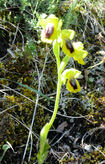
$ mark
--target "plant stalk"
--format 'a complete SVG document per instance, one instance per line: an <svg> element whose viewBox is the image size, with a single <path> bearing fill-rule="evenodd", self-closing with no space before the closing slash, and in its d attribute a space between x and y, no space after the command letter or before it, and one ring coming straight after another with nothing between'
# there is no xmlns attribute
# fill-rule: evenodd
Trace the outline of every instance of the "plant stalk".
<svg viewBox="0 0 105 164"><path fill-rule="evenodd" d="M61 86L62 85L61 78L61 74L59 72L58 77L57 90L56 98L54 110L53 114L49 123L50 127L50 129L52 125L56 117L56 116L58 109L60 96Z"/></svg>

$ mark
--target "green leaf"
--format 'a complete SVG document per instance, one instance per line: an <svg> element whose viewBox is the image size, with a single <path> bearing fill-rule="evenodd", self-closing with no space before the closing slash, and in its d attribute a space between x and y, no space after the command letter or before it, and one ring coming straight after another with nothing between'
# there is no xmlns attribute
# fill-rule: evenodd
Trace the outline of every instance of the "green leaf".
<svg viewBox="0 0 105 164"><path fill-rule="evenodd" d="M47 99L48 100L56 102L54 101L56 100L54 100L51 98L50 98L42 93L42 92L37 91L37 90L32 88L27 85L25 85L21 83L16 82L18 83L17 84L30 90L43 97Z"/></svg>
<svg viewBox="0 0 105 164"><path fill-rule="evenodd" d="M65 67L70 59L70 58L71 57L66 55L63 59L60 65L59 69L59 73L62 73Z"/></svg>
<svg viewBox="0 0 105 164"><path fill-rule="evenodd" d="M11 144L7 141L7 144L4 144L2 148L4 150L2 155L0 157L0 164L3 159L5 155L5 154L10 147L13 151L14 151Z"/></svg>
<svg viewBox="0 0 105 164"><path fill-rule="evenodd" d="M43 164L43 163L46 158L48 153L49 145L47 140L47 136L50 128L50 124L48 122L42 129L40 133L40 148L38 154L37 153L38 164Z"/></svg>
<svg viewBox="0 0 105 164"><path fill-rule="evenodd" d="M57 61L57 65L59 69L60 63L60 55L59 57L60 51L60 47L58 42L56 41L58 40L54 40L53 45L53 51Z"/></svg>
<svg viewBox="0 0 105 164"><path fill-rule="evenodd" d="M11 81L12 81L12 82L17 84L30 90L43 97L47 99L48 100L55 102L55 100L51 98L50 98L42 93L43 92L40 92L32 88L27 85L25 85L21 83L16 82L9 79L1 78L0 79L0 80Z"/></svg>
<svg viewBox="0 0 105 164"><path fill-rule="evenodd" d="M91 77L87 80L92 83L94 80L94 79L95 78Z"/></svg>
<svg viewBox="0 0 105 164"><path fill-rule="evenodd" d="M5 152L6 151L11 147L7 144L4 144L2 148Z"/></svg>
<svg viewBox="0 0 105 164"><path fill-rule="evenodd" d="M43 164L43 163L47 156L49 147L48 141L47 140L44 144L44 147L43 152L41 155L40 152L37 154L38 164Z"/></svg>

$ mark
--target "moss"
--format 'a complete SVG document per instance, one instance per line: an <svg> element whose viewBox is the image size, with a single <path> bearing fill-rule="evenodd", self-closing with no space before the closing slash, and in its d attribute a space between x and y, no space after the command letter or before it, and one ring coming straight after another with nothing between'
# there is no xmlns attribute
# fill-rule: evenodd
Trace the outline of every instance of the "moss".
<svg viewBox="0 0 105 164"><path fill-rule="evenodd" d="M15 125L14 120L10 117L11 116L7 114L3 114L1 115L0 116L0 133L1 131L0 136L0 143L2 143L1 146L5 143L5 140L9 141L12 145L13 143L13 138L10 136L14 134Z"/></svg>
<svg viewBox="0 0 105 164"><path fill-rule="evenodd" d="M36 93L26 88L24 88L20 86L16 83L14 83L18 81L20 83L25 84L37 90L37 85L33 85L33 82L36 75L37 77L37 73L34 73L34 75L31 74L30 70L32 70L32 62L27 62L27 58L24 56L25 57L21 57L17 58L15 62L13 64L13 59L9 60L7 64L2 63L0 64L1 72L1 77L5 79L6 80L0 80L0 83L4 85L9 87L9 88L5 95L5 101L2 102L2 107L4 110L13 107L10 109L2 115L0 115L0 151L2 151L2 147L5 143L8 140L15 150L19 153L13 155L17 158L23 154L24 149L25 148L20 146L26 143L29 132L22 124L20 124L18 120L19 120L29 128L31 124L32 120L33 114L36 98ZM40 134L39 133L42 128L49 119L49 115L45 113L44 109L41 107L37 107L37 109L34 123L33 128L34 133ZM36 153L36 147L33 146L32 158L31 161L33 161L37 158L34 156ZM10 163L9 161L14 158L12 158L12 154L11 153L10 158L4 159ZM36 143L37 139L33 136L33 142ZM28 154L30 150L30 145L27 152L27 154ZM27 99L30 99L34 102L32 102ZM17 119L13 119L12 116L15 118ZM10 150L7 151L10 153ZM1 88L6 88L4 87L3 87ZM16 89L17 93L15 91ZM21 160L21 159L22 158L18 159ZM7 155L8 157L8 152Z"/></svg>
<svg viewBox="0 0 105 164"><path fill-rule="evenodd" d="M66 164L70 162L71 163L75 163L79 162L77 163L90 164L98 164L102 161L105 160L105 156L102 154L103 152L104 153L105 150L101 148L100 148L98 152L97 150L95 150L91 153L86 152L88 153L84 153L84 155L77 157L72 157L74 156L68 157L68 155L67 155L58 163L61 164ZM99 151L100 151L102 152L101 154Z"/></svg>
<svg viewBox="0 0 105 164"><path fill-rule="evenodd" d="M82 158L82 162L88 164L95 164L93 163L97 164L101 162L103 160L105 160L105 157L102 153L104 153L104 148L102 151L102 147L100 151L102 152L101 154L99 151L95 151L92 153L85 153L83 157Z"/></svg>

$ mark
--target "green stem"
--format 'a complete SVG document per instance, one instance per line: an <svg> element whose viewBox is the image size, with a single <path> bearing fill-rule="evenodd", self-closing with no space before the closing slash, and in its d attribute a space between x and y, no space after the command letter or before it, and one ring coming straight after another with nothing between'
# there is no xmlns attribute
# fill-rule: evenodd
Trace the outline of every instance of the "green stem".
<svg viewBox="0 0 105 164"><path fill-rule="evenodd" d="M59 70L60 64L60 58L55 60L57 60L57 70Z"/></svg>
<svg viewBox="0 0 105 164"><path fill-rule="evenodd" d="M58 77L57 91L55 105L53 114L49 122L49 123L46 124L42 129L40 133L40 149L38 154L37 155L38 160L38 164L43 164L44 161L47 156L48 151L49 147L49 145L47 139L48 133L56 117L57 112L59 104L60 93L61 89L62 82L61 81L61 75L59 72Z"/></svg>
<svg viewBox="0 0 105 164"><path fill-rule="evenodd" d="M61 78L61 74L59 72L58 77L57 90L56 98L54 110L53 114L49 123L50 127L51 127L56 117L56 116L58 109L60 96L61 86L62 85Z"/></svg>
<svg viewBox="0 0 105 164"><path fill-rule="evenodd" d="M57 112L58 110L59 102L61 87L62 84L61 79L61 74L68 62L70 58L69 56L65 56L62 62L60 64L60 58L56 55L55 54L57 62L58 77L57 91L55 105L53 114L49 123L50 129L56 117Z"/></svg>

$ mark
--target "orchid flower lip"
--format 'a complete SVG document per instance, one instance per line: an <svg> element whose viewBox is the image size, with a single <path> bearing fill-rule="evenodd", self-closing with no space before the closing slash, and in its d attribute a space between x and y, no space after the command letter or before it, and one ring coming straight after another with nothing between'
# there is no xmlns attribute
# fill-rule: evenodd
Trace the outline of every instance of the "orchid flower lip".
<svg viewBox="0 0 105 164"><path fill-rule="evenodd" d="M74 48L70 40L68 39L69 40L65 40L67 50L68 48L71 54L72 53L74 52Z"/></svg>
<svg viewBox="0 0 105 164"><path fill-rule="evenodd" d="M49 37L53 34L54 30L54 25L51 23L47 24L47 25L45 29L45 37L47 38L51 38Z"/></svg>
<svg viewBox="0 0 105 164"><path fill-rule="evenodd" d="M73 88L74 90L78 88L77 84L75 79L74 78L69 80L70 84Z"/></svg>

